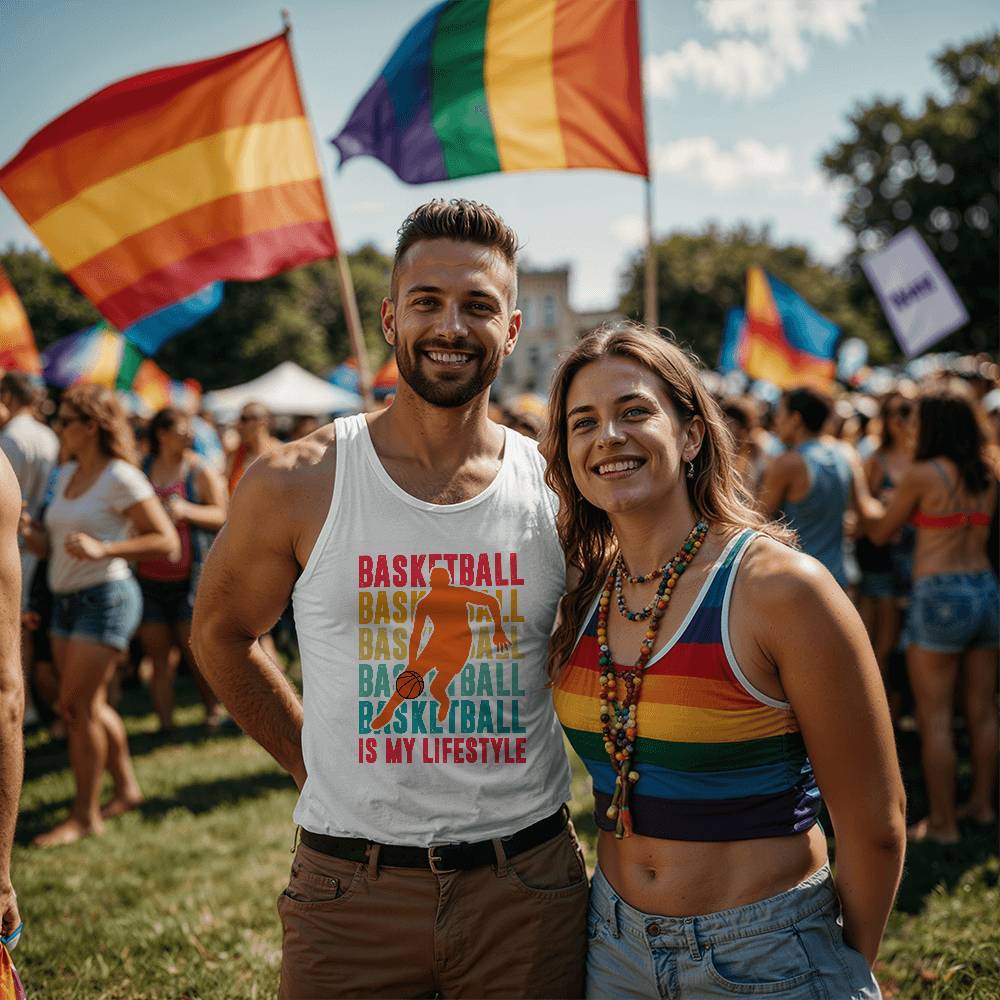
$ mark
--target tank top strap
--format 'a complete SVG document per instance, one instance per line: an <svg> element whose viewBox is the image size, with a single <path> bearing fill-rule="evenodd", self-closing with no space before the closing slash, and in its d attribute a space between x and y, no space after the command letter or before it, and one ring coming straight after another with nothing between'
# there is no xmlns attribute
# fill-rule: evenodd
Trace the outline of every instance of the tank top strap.
<svg viewBox="0 0 1000 1000"><path fill-rule="evenodd" d="M937 459L931 459L930 464L949 491L949 498L953 497L958 488L958 483L953 481L945 467Z"/></svg>
<svg viewBox="0 0 1000 1000"><path fill-rule="evenodd" d="M717 566L709 588L702 602L702 607L707 606L721 610L724 596L730 589L730 582L749 543L757 534L754 529L744 529L732 538L727 544Z"/></svg>
<svg viewBox="0 0 1000 1000"><path fill-rule="evenodd" d="M744 529L729 540L712 569L710 575L678 636L679 642L722 643L723 611L727 596L731 589L731 581L743 554L756 533L753 529Z"/></svg>

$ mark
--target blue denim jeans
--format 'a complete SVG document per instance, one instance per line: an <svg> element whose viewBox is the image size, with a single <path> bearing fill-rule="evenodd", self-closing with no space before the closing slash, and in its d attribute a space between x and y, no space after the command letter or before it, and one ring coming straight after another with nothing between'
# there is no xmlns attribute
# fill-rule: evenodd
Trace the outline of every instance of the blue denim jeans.
<svg viewBox="0 0 1000 1000"><path fill-rule="evenodd" d="M933 652L958 653L973 648L992 648L1000 645L1000 601L997 579L989 570L978 573L940 574L921 578L914 582L907 626L908 642Z"/></svg>
<svg viewBox="0 0 1000 1000"><path fill-rule="evenodd" d="M874 1000L882 995L864 957L843 942L839 903L828 864L800 884L779 895L744 906L705 915L682 918L643 913L621 900L598 867L592 880L589 916L586 997L624 1000L698 1000L738 996L770 996L791 1000Z"/></svg>
<svg viewBox="0 0 1000 1000"><path fill-rule="evenodd" d="M142 611L142 598L139 586L133 576L124 579L111 581L77 591L53 594L53 609L49 632L55 637L83 639L110 646L121 651L127 649L141 619Z"/></svg>

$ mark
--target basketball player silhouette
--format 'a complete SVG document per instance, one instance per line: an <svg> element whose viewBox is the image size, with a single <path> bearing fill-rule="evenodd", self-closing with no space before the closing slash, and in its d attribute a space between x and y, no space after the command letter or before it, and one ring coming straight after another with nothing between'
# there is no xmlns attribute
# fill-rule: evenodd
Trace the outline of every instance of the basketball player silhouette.
<svg viewBox="0 0 1000 1000"><path fill-rule="evenodd" d="M409 646L408 669L423 677L434 668L437 674L430 685L430 693L438 703L438 721L443 722L447 716L450 701L447 688L466 663L472 646L473 635L467 605L482 606L489 610L494 624L493 645L497 653L509 649L510 641L502 627L500 604L494 597L465 587L452 585L450 572L445 567L434 567L430 574L430 590L417 602ZM397 691L371 725L376 731L389 723L397 707L405 700ZM432 622L432 631L422 651L420 645L427 620Z"/></svg>

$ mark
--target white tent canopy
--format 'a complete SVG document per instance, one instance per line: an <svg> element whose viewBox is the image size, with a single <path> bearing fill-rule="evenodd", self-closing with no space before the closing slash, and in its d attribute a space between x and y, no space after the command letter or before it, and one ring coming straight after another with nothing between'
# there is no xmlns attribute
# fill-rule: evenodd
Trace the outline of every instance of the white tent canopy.
<svg viewBox="0 0 1000 1000"><path fill-rule="evenodd" d="M275 415L319 415L360 411L363 404L361 397L310 373L292 361L285 361L267 373L244 384L207 393L203 400L203 407L223 421L235 417L243 406L252 402L262 403Z"/></svg>

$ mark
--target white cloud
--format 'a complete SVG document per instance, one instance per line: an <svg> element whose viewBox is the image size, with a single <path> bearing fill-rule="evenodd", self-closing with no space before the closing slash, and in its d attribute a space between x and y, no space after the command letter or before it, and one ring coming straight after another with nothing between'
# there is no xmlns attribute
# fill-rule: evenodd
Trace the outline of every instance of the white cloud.
<svg viewBox="0 0 1000 1000"><path fill-rule="evenodd" d="M649 91L656 96L673 99L682 83L691 82L701 89L715 91L730 99L754 100L769 96L781 86L790 72L801 72L807 67L814 42L827 41L842 45L848 41L854 31L864 26L871 0L702 0L698 9L713 32L724 37L709 46L690 39L677 49L649 56L646 61L646 73Z"/></svg>
<svg viewBox="0 0 1000 1000"><path fill-rule="evenodd" d="M386 210L386 206L384 202L377 200L360 200L349 204L348 211L355 216L371 216L382 215Z"/></svg>
<svg viewBox="0 0 1000 1000"><path fill-rule="evenodd" d="M645 245L647 228L644 218L638 215L624 215L614 220L611 225L611 233L619 243L629 248L633 248Z"/></svg>
<svg viewBox="0 0 1000 1000"><path fill-rule="evenodd" d="M658 146L653 153L654 167L657 173L702 183L718 193L754 189L793 194L806 198L839 194L838 188L816 170L802 176L796 174L789 149L785 146L769 146L755 139L745 139L736 142L731 149L724 149L710 135L682 139Z"/></svg>

